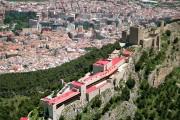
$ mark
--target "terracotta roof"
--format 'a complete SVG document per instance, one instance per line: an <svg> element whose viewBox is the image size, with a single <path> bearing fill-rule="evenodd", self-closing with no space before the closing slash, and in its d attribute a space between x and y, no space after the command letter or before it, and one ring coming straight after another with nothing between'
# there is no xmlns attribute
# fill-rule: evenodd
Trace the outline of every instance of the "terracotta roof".
<svg viewBox="0 0 180 120"><path fill-rule="evenodd" d="M84 83L76 81L72 81L71 83L75 86L80 87L83 85L84 85Z"/></svg>
<svg viewBox="0 0 180 120"><path fill-rule="evenodd" d="M109 63L111 61L107 60L100 60L95 63L96 64L105 65Z"/></svg>
<svg viewBox="0 0 180 120"><path fill-rule="evenodd" d="M133 52L132 52L128 50L124 50L123 53L123 55L128 56L132 55Z"/></svg>
<svg viewBox="0 0 180 120"><path fill-rule="evenodd" d="M96 78L100 76L105 76L110 73L112 72L109 72L113 70L111 69L108 70L103 72L101 72L97 73L93 75L92 75L85 79L85 81L88 81L92 79ZM113 66L120 62L125 60L124 57L118 57L113 59L112 60L112 66Z"/></svg>
<svg viewBox="0 0 180 120"><path fill-rule="evenodd" d="M112 59L112 65L114 65L118 63L119 62L124 60L124 57L119 57Z"/></svg>
<svg viewBox="0 0 180 120"><path fill-rule="evenodd" d="M88 88L87 87L86 93L89 93L95 91L95 90L100 88L107 84L108 83L104 81L100 83L95 85Z"/></svg>
<svg viewBox="0 0 180 120"><path fill-rule="evenodd" d="M69 91L61 95L51 99L45 98L44 100L48 102L50 104L56 104L61 103L69 99L74 96L79 94L80 92L75 91L73 90L69 90Z"/></svg>
<svg viewBox="0 0 180 120"><path fill-rule="evenodd" d="M29 120L28 117L21 117L20 120Z"/></svg>

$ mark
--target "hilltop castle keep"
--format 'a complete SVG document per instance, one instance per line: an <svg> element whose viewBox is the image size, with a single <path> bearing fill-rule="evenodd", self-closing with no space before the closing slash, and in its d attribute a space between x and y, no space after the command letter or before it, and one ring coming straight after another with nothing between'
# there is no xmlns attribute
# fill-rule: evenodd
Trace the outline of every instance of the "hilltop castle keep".
<svg viewBox="0 0 180 120"><path fill-rule="evenodd" d="M112 75L118 72L120 79L126 73L122 72L127 68L123 67L128 65L126 64L129 64L129 60L132 57L133 53L125 49L121 49L123 50L116 50L112 53L111 54L108 59L106 59L100 60L93 64L93 69L91 73L88 73L77 81L73 81L69 83L66 84L58 93L54 95L50 95L46 97L41 99L42 102L44 107L44 115L45 117L50 119L51 120L58 120L63 112L63 111L67 106L76 101L80 101L80 104L84 104L92 100L95 96L99 95L104 91L108 89L112 89L117 81L114 81L114 79L110 79ZM122 37L121 42L123 42L127 43L131 45L139 45L146 49L149 48L159 49L160 51L160 34L163 29L163 27L162 26L157 29L151 28L144 28L139 26L135 26L130 28L130 30L129 34L125 31L122 32Z"/></svg>
<svg viewBox="0 0 180 120"><path fill-rule="evenodd" d="M140 45L144 48L153 48L161 50L160 49L160 43L161 39L160 37L161 31L162 33L164 29L163 21L161 24L161 27L157 28L147 28L139 26L135 26L131 27L130 26L129 35L127 31L123 31L122 34L121 42L128 43L131 45Z"/></svg>

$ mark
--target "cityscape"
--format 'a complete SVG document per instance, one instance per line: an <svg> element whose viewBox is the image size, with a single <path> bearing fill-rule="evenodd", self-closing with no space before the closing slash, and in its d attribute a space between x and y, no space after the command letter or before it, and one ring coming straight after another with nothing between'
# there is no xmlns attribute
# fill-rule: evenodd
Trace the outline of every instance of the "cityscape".
<svg viewBox="0 0 180 120"><path fill-rule="evenodd" d="M0 107L0 120L141 120L145 119L150 120L161 120L159 119L175 120L179 119L179 106L180 74L180 54L179 50L180 46L180 1L176 0L15 0L0 0ZM164 97L171 96L168 98Z"/></svg>
<svg viewBox="0 0 180 120"><path fill-rule="evenodd" d="M36 14L33 18L28 20L28 28L23 28L21 33L17 36L12 32L7 30L12 28L15 24L10 26L2 24L1 28L4 28L0 35L0 44L1 48L0 53L0 58L4 58L0 60L0 73L20 72L24 72L33 71L55 67L64 63L68 62L81 56L88 52L88 48L94 47L99 48L110 43L113 43L118 40L121 36L122 31L127 30L131 26L136 25L151 26L155 26L162 19L172 19L180 17L179 12L179 7L171 9L169 8L153 7L156 5L148 5L148 3L140 1L133 2L133 1L125 2L127 1L108 1L108 4L106 4L102 1L82 1L74 2L69 0L59 1L50 0L45 2L10 2L2 1L1 4L5 6L0 8L2 11L1 15L2 15L1 19L4 19L4 10L8 11L29 12L35 12Z"/></svg>

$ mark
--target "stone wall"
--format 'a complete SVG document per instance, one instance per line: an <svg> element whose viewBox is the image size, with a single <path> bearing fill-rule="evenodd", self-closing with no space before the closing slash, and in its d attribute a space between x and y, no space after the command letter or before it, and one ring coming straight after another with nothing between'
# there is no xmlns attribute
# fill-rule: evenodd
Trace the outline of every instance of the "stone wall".
<svg viewBox="0 0 180 120"><path fill-rule="evenodd" d="M178 43L173 43L174 39L174 38L179 37L179 34L178 29L174 29L178 31L173 31L173 26L178 27L178 25L177 24L173 25L175 23L167 25L165 29L167 30L167 29L171 30L171 33L172 31L169 41L170 39L170 42L167 49L166 54L166 58L162 64L161 62L161 65L156 66L156 67L151 73L148 77L148 81L150 85L154 87L158 87L161 83L163 83L166 77L166 76L170 74L174 68L180 66L180 54L179 50L180 46L180 41L179 39ZM180 25L179 26L180 28Z"/></svg>
<svg viewBox="0 0 180 120"><path fill-rule="evenodd" d="M122 84L126 84L125 83L128 79L131 73L134 68L131 67L134 67L133 59L130 59L130 63L131 64L127 63L123 66L119 72L118 71L112 75L111 75L109 79L107 79L109 85L104 87L108 89L105 90L103 89L100 96L102 101L102 106L104 106L108 101L109 103L110 98L114 95L115 91L114 90L113 83L116 86L118 86L121 81ZM62 111L62 115L66 118L64 119L69 120L75 119L76 115L79 113L81 113L84 107L87 106L88 102L86 100L86 102L83 106L82 103L78 100L74 102L65 107L66 108ZM99 89L97 91L99 94ZM93 98L95 97L94 95Z"/></svg>
<svg viewBox="0 0 180 120"><path fill-rule="evenodd" d="M180 56L176 56L176 58L172 60L173 59L169 59L165 60L165 62L161 64L162 65L156 67L156 69L152 71L150 75L148 77L148 81L151 86L157 87L162 83L163 83L167 75L168 75L172 72L174 68L180 66Z"/></svg>
<svg viewBox="0 0 180 120"><path fill-rule="evenodd" d="M66 120L71 120L75 118L78 113L82 112L83 109L87 104L88 103L82 104L80 100L76 100L78 101L75 101L72 103L66 106L63 110L61 115L65 117Z"/></svg>

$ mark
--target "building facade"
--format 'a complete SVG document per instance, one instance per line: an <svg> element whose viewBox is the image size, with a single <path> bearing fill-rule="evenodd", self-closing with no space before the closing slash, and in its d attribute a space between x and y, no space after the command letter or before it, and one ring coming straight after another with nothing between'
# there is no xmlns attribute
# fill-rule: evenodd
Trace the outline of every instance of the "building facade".
<svg viewBox="0 0 180 120"><path fill-rule="evenodd" d="M106 79L120 69L119 68L128 62L128 60L130 57L132 53L125 50L122 53L121 57L116 50L108 59L102 59L93 64L93 70L91 74L88 74L81 78L77 81L73 81L69 83L68 83L54 96L55 95L50 95L46 97L41 99L42 102L44 107L44 114L45 118L49 118L51 120L59 120L60 117L64 109L70 104L76 101L80 101L82 105L92 100L95 96L99 95L106 90L114 87L114 83L113 79ZM117 55L113 54L117 53Z"/></svg>
<svg viewBox="0 0 180 120"><path fill-rule="evenodd" d="M144 48L152 48L160 50L161 40L161 33L165 32L164 31L164 23L162 22L161 26L156 28L152 28L150 27L148 28L137 26L130 27L129 35L127 31L123 31L122 33L122 37L120 41L120 42L127 43L131 45L139 45L143 47Z"/></svg>

